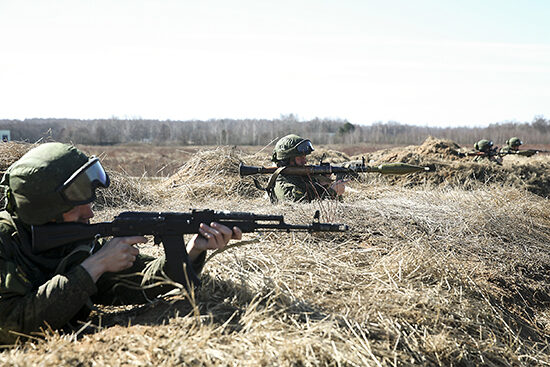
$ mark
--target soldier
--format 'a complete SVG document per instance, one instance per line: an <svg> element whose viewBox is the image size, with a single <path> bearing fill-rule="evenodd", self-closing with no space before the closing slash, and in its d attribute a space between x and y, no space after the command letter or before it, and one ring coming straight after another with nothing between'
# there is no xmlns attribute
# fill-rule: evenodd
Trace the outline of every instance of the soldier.
<svg viewBox="0 0 550 367"><path fill-rule="evenodd" d="M506 145L501 149L500 148L500 153L509 154L513 154L518 152L519 151L519 147L523 144L521 140L517 137L513 137L506 141Z"/></svg>
<svg viewBox="0 0 550 367"><path fill-rule="evenodd" d="M297 202L305 201L309 202L316 199L323 199L328 198L333 199L337 198L343 194L345 190L345 186L344 182L340 180L334 182L329 178L325 176L295 176L280 174L276 170L270 182L275 178L273 194L277 200L289 200ZM303 166L307 164L307 157L314 149L310 141L294 134L290 134L282 138L277 142L273 152L272 159L278 167L293 166Z"/></svg>
<svg viewBox="0 0 550 367"><path fill-rule="evenodd" d="M483 159L487 159L500 165L502 164L502 158L498 154L497 147L495 147L492 141L486 139L482 139L475 143L474 146L475 154L476 156L474 160L476 161L480 161Z"/></svg>
<svg viewBox="0 0 550 367"><path fill-rule="evenodd" d="M139 285L146 269L160 277L164 263L164 257L157 258L141 255L134 245L148 241L144 236L118 237L106 241L78 242L48 250L39 254L33 253L31 239L31 226L54 222L73 222L88 223L94 215L91 206L96 197L95 192L97 187L108 188L110 179L97 158L90 158L73 146L59 143L45 143L31 150L8 168L0 183L5 189L5 209L0 212L0 344L14 343L20 334L28 335L43 328L70 329L75 323L86 319L93 303L114 305L131 304L141 304L173 288L167 285L138 289L126 286L129 280ZM202 223L198 234L194 235L185 246L196 274L200 272L204 264L207 249L222 249L231 238L241 239L241 230L235 226L232 230L215 222L208 225ZM129 278L121 279L121 274L134 274Z"/></svg>

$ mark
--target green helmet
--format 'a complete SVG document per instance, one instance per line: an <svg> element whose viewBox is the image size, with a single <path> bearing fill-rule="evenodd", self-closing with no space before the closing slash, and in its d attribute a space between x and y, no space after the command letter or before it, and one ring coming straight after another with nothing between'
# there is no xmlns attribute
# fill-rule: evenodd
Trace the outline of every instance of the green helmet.
<svg viewBox="0 0 550 367"><path fill-rule="evenodd" d="M273 151L272 160L274 162L276 162L294 157L306 155L310 154L314 149L310 141L310 140L301 138L300 136L294 134L290 134L282 138L277 142Z"/></svg>
<svg viewBox="0 0 550 367"><path fill-rule="evenodd" d="M506 141L507 146L512 147L518 147L523 144L521 140L517 137L513 137Z"/></svg>
<svg viewBox="0 0 550 367"><path fill-rule="evenodd" d="M32 149L10 166L2 178L1 183L5 188L6 209L28 225L40 225L54 220L61 221L63 213L67 212L77 205L92 202L95 198L95 188L99 186L108 187L109 179L96 157L89 158L74 146L60 143L46 143Z"/></svg>
<svg viewBox="0 0 550 367"><path fill-rule="evenodd" d="M474 149L482 152L486 152L490 150L493 146L493 142L489 140L483 139L481 140L480 140L474 144Z"/></svg>

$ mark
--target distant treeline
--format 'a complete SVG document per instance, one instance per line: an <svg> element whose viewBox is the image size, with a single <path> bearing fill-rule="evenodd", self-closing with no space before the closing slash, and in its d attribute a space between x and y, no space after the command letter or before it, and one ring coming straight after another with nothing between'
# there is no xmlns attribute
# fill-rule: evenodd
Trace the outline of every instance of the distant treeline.
<svg viewBox="0 0 550 367"><path fill-rule="evenodd" d="M188 121L125 119L78 120L74 119L46 119L0 120L0 129L11 131L11 140L34 142L45 139L77 144L100 145L146 142L162 145L266 145L274 140L290 133L295 133L308 138L316 144L354 144L361 143L384 144L420 144L428 136L452 140L462 145L471 145L476 141L484 138L493 140L499 146L512 136L519 136L526 144L550 144L550 121L541 116L537 116L530 122L504 122L492 124L483 128L453 127L440 128L405 125L397 122L380 122L369 125L355 125L345 120L315 119L308 121L298 121L294 115L288 115L274 120L250 119L237 120L231 119L222 119L203 121L196 120Z"/></svg>

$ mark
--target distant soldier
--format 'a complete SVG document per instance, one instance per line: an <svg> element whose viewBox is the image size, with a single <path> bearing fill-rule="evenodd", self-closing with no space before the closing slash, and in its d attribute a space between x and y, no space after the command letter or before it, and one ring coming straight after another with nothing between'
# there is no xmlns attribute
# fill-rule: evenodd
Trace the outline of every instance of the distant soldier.
<svg viewBox="0 0 550 367"><path fill-rule="evenodd" d="M487 159L500 165L502 165L502 159L499 155L498 151L498 147L495 147L493 142L491 140L483 139L474 144L474 148L475 152L474 151L475 158L474 160L479 162L483 159Z"/></svg>
<svg viewBox="0 0 550 367"><path fill-rule="evenodd" d="M538 153L547 153L549 151L532 149L520 150L519 148L523 143L518 137L514 137L506 141L506 146L501 149L500 152L502 155L513 154L526 157L530 157Z"/></svg>
<svg viewBox="0 0 550 367"><path fill-rule="evenodd" d="M290 134L280 139L277 143L273 151L272 160L281 169L276 171L271 178L268 184L268 191L272 197L272 201L283 200L288 200L298 202L309 202L318 199L323 199L328 198L333 199L337 198L343 194L345 190L345 184L340 180L334 182L328 177L323 175L307 176L298 176L279 174L285 166L303 166L307 164L307 157L314 149L310 141L294 134Z"/></svg>
<svg viewBox="0 0 550 367"><path fill-rule="evenodd" d="M513 137L506 141L506 145L500 150L500 153L507 154L513 154L518 152L519 151L519 147L523 144L521 140L517 137Z"/></svg>

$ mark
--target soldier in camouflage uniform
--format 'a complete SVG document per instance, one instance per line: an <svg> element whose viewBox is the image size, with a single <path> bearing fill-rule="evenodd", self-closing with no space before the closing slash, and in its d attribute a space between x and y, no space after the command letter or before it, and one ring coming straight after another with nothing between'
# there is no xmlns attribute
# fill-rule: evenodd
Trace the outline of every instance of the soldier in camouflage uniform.
<svg viewBox="0 0 550 367"><path fill-rule="evenodd" d="M513 137L506 141L506 146L501 149L500 152L502 155L514 154L519 156L530 157L540 152L548 153L548 151L531 149L521 150L519 148L523 143L518 137Z"/></svg>
<svg viewBox="0 0 550 367"><path fill-rule="evenodd" d="M495 147L492 141L486 139L482 139L474 144L474 151L481 154L474 158L475 161L481 161L487 159L502 166L502 159L499 155L497 149L499 148Z"/></svg>
<svg viewBox="0 0 550 367"><path fill-rule="evenodd" d="M345 192L345 184L341 181L332 182L327 176L298 176L278 174L273 190L273 194L277 200L288 200L298 202L309 202L313 200L329 198L333 199L337 198ZM294 134L290 134L280 139L275 146L272 157L272 161L276 163L278 167L293 166L303 166L307 164L307 157L314 149L310 141Z"/></svg>
<svg viewBox="0 0 550 367"><path fill-rule="evenodd" d="M59 143L46 143L31 150L9 168L0 182L5 191L5 209L0 212L0 344L14 343L20 334L29 335L42 329L69 329L88 316L93 303L111 305L142 304L172 288L166 285L139 289L125 286L129 281L138 285L148 280L136 273L161 275L165 257L156 258L142 255L133 245L146 242L146 238L139 236L123 237L97 241L72 243L37 254L32 249L30 229L32 225L40 225L50 222L75 222L88 223L93 216L91 205L97 187L109 187L109 178L96 157L89 158L73 146ZM231 229L213 222L210 226L202 224L198 234L189 241L186 247L194 269L197 274L202 270L207 249L223 248L231 238L240 239L241 231L237 227ZM125 278L121 281L120 274L135 274Z"/></svg>
<svg viewBox="0 0 550 367"><path fill-rule="evenodd" d="M507 140L506 139L506 144L500 151L501 153L506 154L518 154L519 150L519 148L523 143L520 138L514 136L514 137ZM533 156L536 152L534 150L532 154L527 153L529 152L522 151L523 155L527 157Z"/></svg>
<svg viewBox="0 0 550 367"><path fill-rule="evenodd" d="M511 154L516 153L519 151L519 147L523 144L521 140L517 137L513 137L506 141L506 145L499 151L502 153L507 154Z"/></svg>

